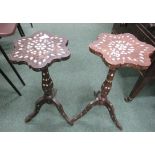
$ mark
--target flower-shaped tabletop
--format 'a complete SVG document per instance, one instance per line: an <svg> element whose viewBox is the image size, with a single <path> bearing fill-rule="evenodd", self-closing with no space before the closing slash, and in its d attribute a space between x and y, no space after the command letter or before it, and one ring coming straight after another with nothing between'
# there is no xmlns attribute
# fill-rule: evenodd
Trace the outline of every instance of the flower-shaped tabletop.
<svg viewBox="0 0 155 155"><path fill-rule="evenodd" d="M70 53L67 47L66 47L68 42L65 38L56 36L57 35L52 35L42 32L38 32L29 37L25 37L20 39L15 42L14 47L15 47L13 52L9 55L10 60L14 63L21 64L26 64L31 68L36 71L40 71L44 69L44 67L46 67L50 65L54 62L56 61L65 60L70 57Z"/></svg>
<svg viewBox="0 0 155 155"><path fill-rule="evenodd" d="M153 47L153 46L140 41L133 35L128 33L120 34L111 34L103 33L98 36L96 41L95 41L89 45L89 48L91 52L100 56L106 63L112 67L117 68L121 66L124 67L128 66L129 67L134 67L140 69L145 69L151 64L150 55L155 51L155 47Z"/></svg>

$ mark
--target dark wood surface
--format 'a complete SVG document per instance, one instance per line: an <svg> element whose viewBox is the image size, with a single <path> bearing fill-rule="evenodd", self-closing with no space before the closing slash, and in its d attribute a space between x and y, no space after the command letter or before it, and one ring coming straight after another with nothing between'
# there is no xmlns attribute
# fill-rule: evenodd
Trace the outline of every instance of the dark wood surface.
<svg viewBox="0 0 155 155"><path fill-rule="evenodd" d="M61 105L55 97L56 93L52 79L49 74L48 67L54 62L68 59L70 57L70 53L66 45L68 43L67 39L53 35L43 32L37 32L31 36L20 39L16 42L15 43L15 47L13 52L9 56L12 62L18 64L25 64L27 65L35 71L41 71L42 73L42 87L44 94L44 95L37 100L35 106L34 111L25 118L25 122L28 122L32 120L39 112L42 106L46 103L55 105L57 109L64 119L71 125L73 125L73 124L65 112L62 105Z"/></svg>

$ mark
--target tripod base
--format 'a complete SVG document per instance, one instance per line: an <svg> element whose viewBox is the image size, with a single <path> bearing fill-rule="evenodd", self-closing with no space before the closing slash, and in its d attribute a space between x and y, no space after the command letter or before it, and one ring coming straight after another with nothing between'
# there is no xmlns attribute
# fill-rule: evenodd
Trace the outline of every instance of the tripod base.
<svg viewBox="0 0 155 155"><path fill-rule="evenodd" d="M47 96L45 95L41 97L36 101L36 102L34 111L25 118L25 121L26 123L31 121L39 112L42 106L47 103L48 104L54 104L61 115L66 121L68 124L73 125L73 124L68 117L64 110L62 105L58 102L56 98L51 96ZM52 91L54 92L53 95L53 96L55 96L56 92L57 91Z"/></svg>
<svg viewBox="0 0 155 155"><path fill-rule="evenodd" d="M96 99L90 102L77 116L73 117L74 118L70 121L73 123L82 117L95 106L99 105L100 106L105 106L108 110L111 118L114 123L118 129L122 130L122 127L118 121L115 114L114 108L112 104L107 98L101 98L101 94L99 90L97 93L95 91L94 94L96 98Z"/></svg>

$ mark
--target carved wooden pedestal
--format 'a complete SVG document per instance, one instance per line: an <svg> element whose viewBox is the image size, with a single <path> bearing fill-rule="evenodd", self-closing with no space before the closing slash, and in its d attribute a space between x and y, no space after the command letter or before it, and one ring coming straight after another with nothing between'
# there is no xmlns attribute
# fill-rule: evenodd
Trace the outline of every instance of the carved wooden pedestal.
<svg viewBox="0 0 155 155"><path fill-rule="evenodd" d="M35 71L41 71L42 73L42 87L44 94L43 96L39 98L36 102L35 108L33 112L25 118L25 122L28 122L32 120L39 112L41 108L45 103L50 104L54 104L59 112L66 121L71 125L73 124L68 117L63 108L61 104L56 100L55 95L56 93L53 87L53 82L49 74L48 69L48 68L52 63L63 60L67 60L70 56L70 53L67 47L68 41L63 37L59 37L56 35L51 35L44 32L38 32L29 37L25 37L21 39L20 39L15 43L15 47L14 51L10 55L10 59L13 63L20 64L25 64L27 65Z"/></svg>
<svg viewBox="0 0 155 155"><path fill-rule="evenodd" d="M68 124L73 125L73 124L70 120L67 115L64 111L63 106L59 103L55 97L56 93L56 91L53 86L53 82L49 74L48 69L44 69L42 72L42 87L44 94L44 95L37 100L36 103L34 111L25 118L25 122L28 122L32 120L39 112L41 108L45 103L50 104L54 104L59 112L62 116L67 122Z"/></svg>
<svg viewBox="0 0 155 155"><path fill-rule="evenodd" d="M83 116L91 109L95 106L98 105L104 105L108 110L112 120L119 129L122 130L122 128L120 124L117 120L114 112L114 108L113 106L107 98L107 96L110 91L112 85L112 81L114 77L116 70L117 69L121 67L132 67L136 69L145 69L151 64L150 60L150 56L153 52L155 49L154 47L143 42L141 42L135 37L131 34L122 34L116 35L105 33L101 33L97 38L97 40L90 44L89 47L90 52L101 57L103 61L107 64L109 68L109 72L106 79L103 84L100 91L99 92L94 95L96 95L96 99L88 104L85 108L83 108L85 109L72 119L72 122L74 122Z"/></svg>

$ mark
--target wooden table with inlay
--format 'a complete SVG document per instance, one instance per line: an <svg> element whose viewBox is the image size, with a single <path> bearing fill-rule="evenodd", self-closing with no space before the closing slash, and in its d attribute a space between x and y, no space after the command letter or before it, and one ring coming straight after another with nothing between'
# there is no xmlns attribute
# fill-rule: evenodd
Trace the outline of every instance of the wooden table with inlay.
<svg viewBox="0 0 155 155"><path fill-rule="evenodd" d="M105 106L108 110L112 120L119 129L122 130L122 127L118 121L115 114L113 105L112 104L107 98L112 86L112 82L115 75L116 70L121 67L132 67L136 69L145 69L151 64L150 57L153 52L155 49L153 46L140 41L134 36L133 35L128 33L115 35L116 34L114 34L103 33L98 36L96 41L95 41L89 45L89 50L94 54L100 56L109 68L109 71L106 79L103 83L101 87L101 90L96 93L95 92L96 99L90 102L79 114L74 117L73 117L72 121L73 123L83 116L96 105L101 105Z"/></svg>
<svg viewBox="0 0 155 155"><path fill-rule="evenodd" d="M72 125L72 123L67 115L64 110L62 106L57 100L55 97L56 93L56 91L53 86L53 82L51 78L49 73L48 68L52 63L63 60L67 60L70 56L70 53L68 47L67 49L68 40L63 37L60 37L43 32L38 32L29 37L25 37L21 39L14 43L14 50L9 56L10 59L13 63L18 64L25 64L29 66L32 69L37 72L40 71L42 72L42 87L44 94L43 96L39 98L36 102L34 111L29 115L25 118L25 122L28 122L32 120L32 118L36 116L39 112L41 108L45 103L50 104L54 104L59 112L66 121L71 125Z"/></svg>

